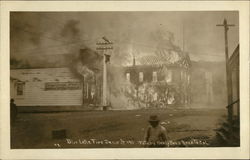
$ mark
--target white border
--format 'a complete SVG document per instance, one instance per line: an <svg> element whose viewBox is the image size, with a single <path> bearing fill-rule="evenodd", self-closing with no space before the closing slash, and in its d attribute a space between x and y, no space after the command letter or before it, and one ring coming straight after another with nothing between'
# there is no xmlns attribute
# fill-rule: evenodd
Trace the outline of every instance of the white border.
<svg viewBox="0 0 250 160"><path fill-rule="evenodd" d="M0 32L1 54L0 61L1 66L0 70L1 84L1 109L0 113L1 131L0 137L1 143L0 150L1 158L6 159L77 159L81 158L88 159L140 159L146 159L175 158L180 159L197 158L202 159L206 158L215 159L249 159L249 74L249 1L183 1L179 2L175 1L126 1L80 1L65 1L61 2L57 1L7 1L0 1L0 16L1 21ZM239 10L240 22L240 92L241 114L241 147L231 148L182 148L148 149L143 148L139 149L56 149L32 149L26 150L22 149L10 150L10 141L9 110L9 41L9 11L192 11L208 11L235 10Z"/></svg>

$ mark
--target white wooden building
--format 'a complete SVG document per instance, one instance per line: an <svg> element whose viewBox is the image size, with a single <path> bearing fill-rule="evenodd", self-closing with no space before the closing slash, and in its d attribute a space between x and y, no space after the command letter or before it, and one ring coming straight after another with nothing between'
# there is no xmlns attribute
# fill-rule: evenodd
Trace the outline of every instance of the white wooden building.
<svg viewBox="0 0 250 160"><path fill-rule="evenodd" d="M10 71L10 88L11 98L15 98L15 103L19 106L77 106L82 105L83 101L83 92L82 88L83 88L81 80L74 75L69 68L43 68L41 69L16 69Z"/></svg>

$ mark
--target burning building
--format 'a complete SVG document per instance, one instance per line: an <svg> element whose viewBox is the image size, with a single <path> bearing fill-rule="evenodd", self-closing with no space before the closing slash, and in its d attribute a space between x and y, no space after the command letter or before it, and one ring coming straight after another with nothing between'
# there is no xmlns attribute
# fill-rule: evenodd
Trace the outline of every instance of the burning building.
<svg viewBox="0 0 250 160"><path fill-rule="evenodd" d="M23 108L30 106L34 106L49 107L53 110L53 106L89 106L87 105L99 106L101 102L101 69L99 64L98 66L99 61L103 59L99 54L95 52L90 49L82 49L79 54L75 57L71 57L70 62L66 67L54 67L50 68L46 67L39 68L25 68L11 69L10 72L11 79L10 80L10 88L11 98L15 99L16 104L19 106L23 106Z"/></svg>
<svg viewBox="0 0 250 160"><path fill-rule="evenodd" d="M138 108L161 107L165 107L169 105L185 105L190 103L190 70L191 62L187 53L181 52L177 52L169 49L168 54L163 57L158 55L141 57L139 60L139 64L137 66L135 58L133 60L133 65L125 68L124 75L126 79L125 88L126 95L130 96L132 101Z"/></svg>
<svg viewBox="0 0 250 160"><path fill-rule="evenodd" d="M161 31L154 36L158 42L153 51L148 54L143 54L139 57L133 59L133 64L129 66L121 66L115 61L114 57L119 58L119 54L115 53L110 57L111 64L105 60L105 65L107 62L107 92L103 89L104 83L103 76L104 78L103 55L88 48L80 49L79 53L67 58L66 61L70 61L66 67L52 68L24 69L19 69L11 70L11 77L19 79L18 83L15 81L11 81L12 88L11 97L15 99L18 106L93 106L103 106L104 96L110 109L136 109L154 107L165 107L171 105L177 105L182 106L191 103L190 84L190 73L191 61L188 54L173 44L173 35L169 32L163 35ZM19 96L19 90L23 93Z"/></svg>
<svg viewBox="0 0 250 160"><path fill-rule="evenodd" d="M96 79L97 75L90 77L86 77L81 79L74 74L70 68L41 68L39 69L19 69L11 70L10 74L11 74L10 86L11 90L11 98L14 98L17 105L20 106L45 106L49 107L58 106L76 106L89 105L91 104L96 106L100 104L101 83ZM13 78L17 76L19 78Z"/></svg>
<svg viewBox="0 0 250 160"><path fill-rule="evenodd" d="M73 75L69 68L44 68L40 69L20 69L10 70L11 77L18 77L19 81L13 78L11 80L11 98L14 98L18 106L52 106L73 105L71 106L77 105L81 105L83 102L82 93L83 83L77 78Z"/></svg>

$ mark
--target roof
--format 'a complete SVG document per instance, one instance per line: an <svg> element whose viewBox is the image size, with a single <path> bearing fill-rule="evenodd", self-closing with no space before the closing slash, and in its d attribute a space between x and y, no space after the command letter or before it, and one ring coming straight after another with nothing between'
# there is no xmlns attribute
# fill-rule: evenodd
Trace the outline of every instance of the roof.
<svg viewBox="0 0 250 160"><path fill-rule="evenodd" d="M190 67L191 63L190 58L188 54L188 53L180 51L169 50L165 50L160 52L159 52L153 55L149 55L138 58L137 63L137 64L142 65L158 65L163 66L161 65L174 66L184 67L186 68Z"/></svg>

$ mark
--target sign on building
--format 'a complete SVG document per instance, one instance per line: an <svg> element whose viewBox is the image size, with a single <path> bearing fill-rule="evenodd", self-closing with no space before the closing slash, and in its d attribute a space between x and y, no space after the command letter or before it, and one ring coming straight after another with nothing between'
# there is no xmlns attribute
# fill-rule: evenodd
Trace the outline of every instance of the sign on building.
<svg viewBox="0 0 250 160"><path fill-rule="evenodd" d="M81 83L79 82L46 82L45 85L45 90L80 90L81 88Z"/></svg>

